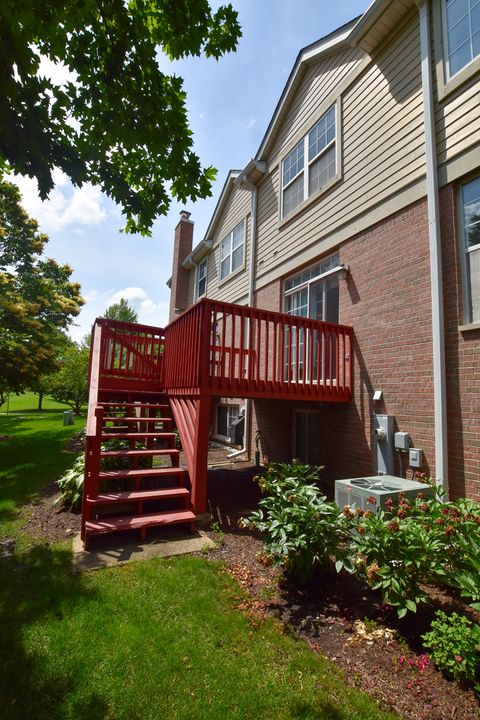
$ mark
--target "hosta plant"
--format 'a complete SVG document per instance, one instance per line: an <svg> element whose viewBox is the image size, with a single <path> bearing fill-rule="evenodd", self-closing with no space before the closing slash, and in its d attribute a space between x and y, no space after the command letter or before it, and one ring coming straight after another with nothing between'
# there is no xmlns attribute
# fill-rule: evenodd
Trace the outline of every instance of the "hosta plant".
<svg viewBox="0 0 480 720"><path fill-rule="evenodd" d="M83 454L76 459L71 468L66 471L56 482L60 490L60 496L54 502L55 505L60 505L69 510L79 510L82 502L85 465L85 455Z"/></svg>
<svg viewBox="0 0 480 720"><path fill-rule="evenodd" d="M265 549L275 562L284 566L289 574L296 576L301 581L305 581L317 567L331 567L352 569L349 557L348 544L350 521L341 514L339 509L334 503L328 502L315 483L318 479L318 470L306 466L294 464L271 464L267 467L266 474L256 478L265 496L260 501L258 510L242 521L243 526L265 533Z"/></svg>

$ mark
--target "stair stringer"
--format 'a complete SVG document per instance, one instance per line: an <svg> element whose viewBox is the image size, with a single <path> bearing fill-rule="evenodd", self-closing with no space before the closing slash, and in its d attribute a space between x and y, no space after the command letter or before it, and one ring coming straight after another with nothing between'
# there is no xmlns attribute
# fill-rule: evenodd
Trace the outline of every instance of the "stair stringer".
<svg viewBox="0 0 480 720"><path fill-rule="evenodd" d="M191 495L193 510L197 515L206 513L207 493L208 443L210 432L211 396L169 396L169 400L183 449L191 484Z"/></svg>

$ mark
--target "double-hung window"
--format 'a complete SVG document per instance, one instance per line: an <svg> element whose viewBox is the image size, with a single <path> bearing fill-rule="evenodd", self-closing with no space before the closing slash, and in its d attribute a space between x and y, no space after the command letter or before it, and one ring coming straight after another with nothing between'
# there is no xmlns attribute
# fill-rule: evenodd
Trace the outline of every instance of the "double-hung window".
<svg viewBox="0 0 480 720"><path fill-rule="evenodd" d="M454 76L480 54L480 0L444 0L444 24L446 36L447 52L447 70L448 79Z"/></svg>
<svg viewBox="0 0 480 720"><path fill-rule="evenodd" d="M464 285L464 318L467 323L480 323L480 176L461 186L460 197L460 203L462 216L464 263L465 270Z"/></svg>
<svg viewBox="0 0 480 720"><path fill-rule="evenodd" d="M202 297L206 293L207 271L207 258L203 259L197 267L197 299Z"/></svg>
<svg viewBox="0 0 480 720"><path fill-rule="evenodd" d="M318 121L314 126L282 161L282 218L286 217L307 198L317 192L337 174L337 105L333 104L329 109Z"/></svg>
<svg viewBox="0 0 480 720"><path fill-rule="evenodd" d="M244 262L245 228L244 219L220 242L220 279L222 280L239 268L243 266Z"/></svg>

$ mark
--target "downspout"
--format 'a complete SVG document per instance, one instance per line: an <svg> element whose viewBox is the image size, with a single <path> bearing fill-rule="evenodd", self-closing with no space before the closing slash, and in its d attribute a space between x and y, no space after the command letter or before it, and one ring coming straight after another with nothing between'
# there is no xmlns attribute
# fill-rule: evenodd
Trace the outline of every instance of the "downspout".
<svg viewBox="0 0 480 720"><path fill-rule="evenodd" d="M448 499L448 462L445 355L442 268L441 242L435 129L433 94L429 4L428 0L415 0L419 10L422 85L425 125L425 145L427 194L431 283L434 405L435 449L435 471L437 488L442 485Z"/></svg>
<svg viewBox="0 0 480 720"><path fill-rule="evenodd" d="M242 186L251 191L251 234L250 241L249 264L248 304L249 308L254 306L255 277L255 264L256 246L257 224L257 187L245 178L241 182ZM247 452L248 448L248 443L247 438L249 437L251 410L251 399L247 398L245 404L244 426L243 447L239 450L232 453L226 457L232 458Z"/></svg>

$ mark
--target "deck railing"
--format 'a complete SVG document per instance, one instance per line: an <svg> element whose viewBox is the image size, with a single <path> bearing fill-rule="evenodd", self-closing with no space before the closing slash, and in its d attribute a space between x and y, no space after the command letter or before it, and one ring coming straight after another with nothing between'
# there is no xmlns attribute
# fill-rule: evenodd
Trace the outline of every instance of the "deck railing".
<svg viewBox="0 0 480 720"><path fill-rule="evenodd" d="M210 300L201 300L165 328L164 382L167 391L176 394L206 394L236 397L254 397L324 399L343 401L349 400L351 395L352 349L352 329L346 326L316 321L306 318Z"/></svg>
<svg viewBox="0 0 480 720"><path fill-rule="evenodd" d="M100 353L100 377L134 380L139 382L150 381L161 381L163 370L164 332L161 328L100 318L96 320L96 325L100 326L102 330Z"/></svg>

